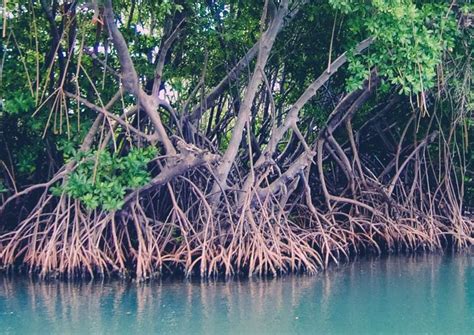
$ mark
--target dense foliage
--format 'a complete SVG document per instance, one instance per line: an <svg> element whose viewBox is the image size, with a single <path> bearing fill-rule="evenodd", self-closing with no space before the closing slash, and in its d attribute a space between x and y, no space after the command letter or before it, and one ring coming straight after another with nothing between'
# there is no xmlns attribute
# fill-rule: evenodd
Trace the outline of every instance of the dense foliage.
<svg viewBox="0 0 474 335"><path fill-rule="evenodd" d="M472 50L473 6L470 1L363 0L264 0L260 1L214 0L102 0L91 1L57 0L25 1L7 0L2 10L2 27L0 75L0 265L24 264L44 275L107 272L131 274L142 278L174 268L190 274L199 269L201 275L245 273L276 273L300 270L313 272L356 252L434 249L445 246L466 247L473 242L474 223L469 212L474 203L472 132Z"/></svg>

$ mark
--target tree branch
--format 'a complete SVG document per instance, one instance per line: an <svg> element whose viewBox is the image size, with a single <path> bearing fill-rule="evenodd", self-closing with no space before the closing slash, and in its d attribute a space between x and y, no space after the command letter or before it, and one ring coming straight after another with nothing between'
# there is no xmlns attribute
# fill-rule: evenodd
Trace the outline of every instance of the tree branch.
<svg viewBox="0 0 474 335"><path fill-rule="evenodd" d="M256 65L251 79L247 87L232 134L228 147L223 157L222 163L218 167L216 173L217 179L213 187L212 193L215 194L212 202L216 202L220 195L219 190L227 188L226 181L231 167L237 154L242 138L244 128L250 117L251 109L257 90L263 79L262 71L264 70L266 64L277 35L281 29L284 19L288 12L288 0L280 2L280 7L269 27L262 35L259 45L259 51Z"/></svg>
<svg viewBox="0 0 474 335"><path fill-rule="evenodd" d="M112 0L104 0L104 14L108 29L119 57L121 69L121 77L122 83L126 91L138 96L140 89L138 76L130 56L126 42L115 23L114 18L114 13L112 7Z"/></svg>
<svg viewBox="0 0 474 335"><path fill-rule="evenodd" d="M215 106L217 98L235 81L238 79L242 71L248 67L251 61L255 58L259 51L259 46L263 37L263 34L259 40L255 43L239 61L219 83L213 88L210 91L204 99L204 103L199 103L194 106L192 111L187 120L193 123L200 119L204 111ZM277 34L293 20L299 12L300 8L308 2L308 0L304 0L293 10L286 16L282 24L277 27Z"/></svg>

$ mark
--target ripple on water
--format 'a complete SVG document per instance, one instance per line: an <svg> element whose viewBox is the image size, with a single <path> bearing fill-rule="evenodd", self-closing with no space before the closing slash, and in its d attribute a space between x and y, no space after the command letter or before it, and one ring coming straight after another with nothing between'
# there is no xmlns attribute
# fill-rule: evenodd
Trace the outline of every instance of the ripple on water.
<svg viewBox="0 0 474 335"><path fill-rule="evenodd" d="M277 279L218 282L192 282L180 280L134 284L115 281L80 283L32 281L24 278L0 277L0 333L9 334L132 334L142 333L177 334L283 334L346 333L357 334L380 333L469 333L474 329L474 257L468 254L453 256L426 255L413 257L389 257L382 259L360 260L335 268L315 276L289 276Z"/></svg>

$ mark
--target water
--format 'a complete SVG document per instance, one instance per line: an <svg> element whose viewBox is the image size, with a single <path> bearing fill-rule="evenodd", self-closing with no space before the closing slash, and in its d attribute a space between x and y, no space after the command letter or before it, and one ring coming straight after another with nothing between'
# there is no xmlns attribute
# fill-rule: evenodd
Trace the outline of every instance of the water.
<svg viewBox="0 0 474 335"><path fill-rule="evenodd" d="M384 259L356 261L315 276L290 276L278 279L203 283L183 281L167 281L159 283L136 284L113 281L98 283L35 282L25 279L0 278L0 333L13 334L206 334L317 334L343 333L358 334L385 333L474 333L474 255L432 256L392 257Z"/></svg>

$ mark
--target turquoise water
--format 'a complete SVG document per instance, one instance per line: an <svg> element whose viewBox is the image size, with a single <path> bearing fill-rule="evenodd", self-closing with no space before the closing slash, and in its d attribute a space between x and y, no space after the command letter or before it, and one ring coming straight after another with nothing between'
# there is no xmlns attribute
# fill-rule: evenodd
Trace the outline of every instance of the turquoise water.
<svg viewBox="0 0 474 335"><path fill-rule="evenodd" d="M474 255L432 256L396 257L373 260L359 260L315 276L290 276L279 279L200 283L185 281L169 281L141 284L127 283L116 281L97 283L34 282L26 279L0 277L0 333L13 334L266 334L307 334L436 333L457 334L474 332Z"/></svg>

